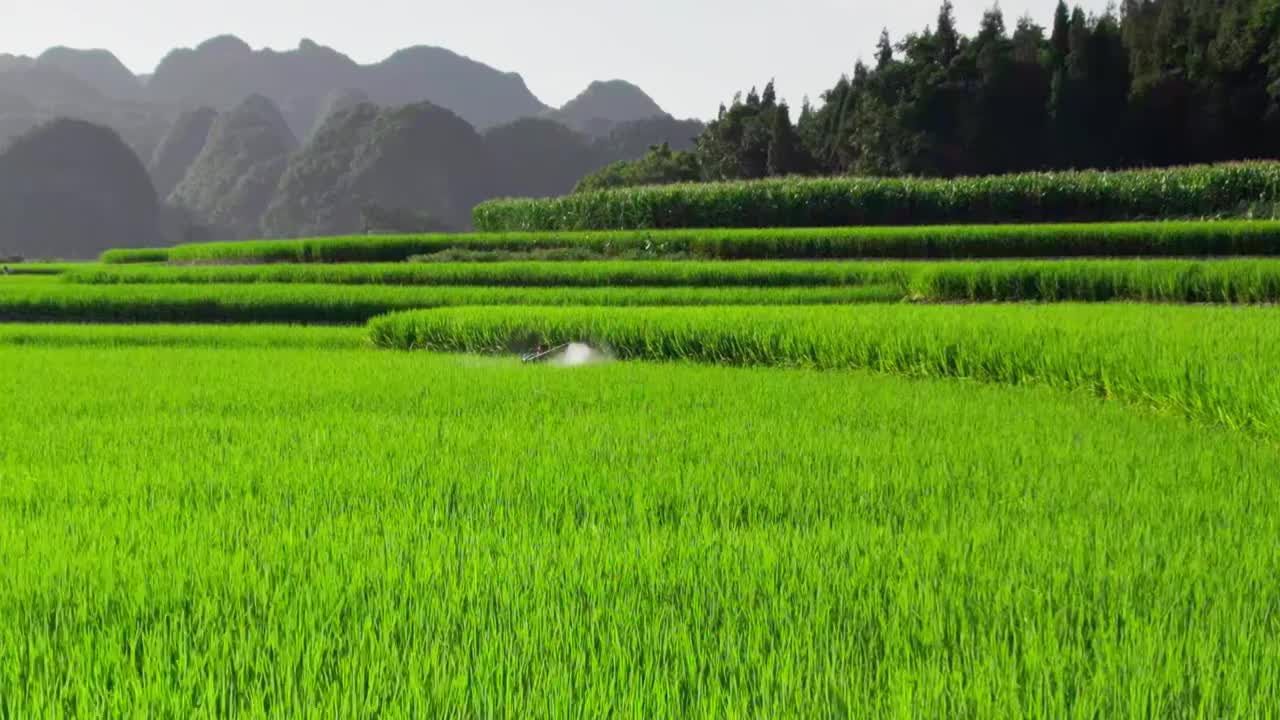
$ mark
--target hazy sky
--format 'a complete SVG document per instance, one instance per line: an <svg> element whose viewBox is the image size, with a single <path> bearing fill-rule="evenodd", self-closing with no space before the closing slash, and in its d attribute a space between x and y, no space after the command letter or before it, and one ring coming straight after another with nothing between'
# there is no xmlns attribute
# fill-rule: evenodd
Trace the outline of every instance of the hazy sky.
<svg viewBox="0 0 1280 720"><path fill-rule="evenodd" d="M380 60L398 47L420 44L443 46L505 71L519 72L533 92L546 103L557 106L581 91L591 80L621 78L640 85L671 113L682 117L708 117L736 91L776 78L779 94L796 105L805 94L816 98L859 58L870 59L881 27L887 27L895 38L933 23L941 0L594 0L313 0L220 0L196 3L157 0L0 0L0 53L35 54L52 45L110 49L136 73L150 72L170 48L192 46L216 34L234 33L255 47L292 48L304 37L342 51L362 63ZM1028 13L1042 25L1049 24L1056 0L1007 0L1001 4L1011 31L1017 18ZM967 33L973 33L989 0L954 0L958 24ZM1105 0L1084 0L1086 9L1103 10Z"/></svg>

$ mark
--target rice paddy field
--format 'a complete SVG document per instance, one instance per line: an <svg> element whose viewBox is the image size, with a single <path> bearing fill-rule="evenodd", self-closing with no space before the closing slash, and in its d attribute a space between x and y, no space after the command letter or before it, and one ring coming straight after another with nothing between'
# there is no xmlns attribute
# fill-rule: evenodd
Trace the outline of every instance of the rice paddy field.
<svg viewBox="0 0 1280 720"><path fill-rule="evenodd" d="M896 287L880 285L789 287L514 287L461 286L439 287L303 284L189 284L79 285L43 279L0 283L0 321L42 322L184 322L361 323L386 312L457 305L506 305L529 304L541 306L580 304L591 306L630 305L650 306L673 305L756 305L854 303L894 300L902 296Z"/></svg>
<svg viewBox="0 0 1280 720"><path fill-rule="evenodd" d="M1120 300L1187 303L1274 303L1280 300L1280 259L1064 260L1009 260L925 262L880 261L643 261L285 264L247 265L99 265L68 270L63 278L70 283L96 285L173 285L302 284L509 288L649 288L764 288L866 288L867 296L883 300L918 299L934 301L1097 301ZM87 297L96 292L82 289L76 292Z"/></svg>
<svg viewBox="0 0 1280 720"><path fill-rule="evenodd" d="M804 227L775 227L695 229L652 228L590 231L559 229L445 235L392 235L188 244L166 249L122 249L107 251L100 259L107 264L170 262L191 264L400 262L413 258L492 256L524 260L557 254L574 254L580 259L697 259L722 260L815 259L916 259L1114 257L1274 256L1280 254L1280 220L1226 221L1187 220L1151 222L1105 222L1062 224L1018 224Z"/></svg>
<svg viewBox="0 0 1280 720"><path fill-rule="evenodd" d="M1274 232L1266 222L1185 223L1218 252L1116 257L1098 251L1063 259L1005 252L966 261L892 252L876 260L819 259L804 231L768 232L773 254L558 256L502 247L504 236L316 239L152 250L138 261L37 265L0 281L0 718L131 717L441 717L474 718L1276 717L1280 706L1280 307L1280 262L1230 243ZM571 342L594 348L582 361L522 362L521 353ZM1038 230L1040 237L1083 237L1095 229ZM708 248L738 231L702 233ZM408 259L429 245L444 257Z"/></svg>

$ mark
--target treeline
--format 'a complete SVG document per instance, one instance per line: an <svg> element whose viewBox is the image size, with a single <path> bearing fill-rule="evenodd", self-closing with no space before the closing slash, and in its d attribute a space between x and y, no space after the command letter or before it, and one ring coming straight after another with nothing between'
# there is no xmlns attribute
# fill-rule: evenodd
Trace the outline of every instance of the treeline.
<svg viewBox="0 0 1280 720"><path fill-rule="evenodd" d="M945 2L934 25L895 42L884 31L871 63L860 62L824 94L819 108L806 102L792 123L792 109L777 99L773 83L723 106L689 155L656 148L643 173L631 173L649 182L689 181L691 164L700 180L735 180L794 174L918 175L947 177L1039 170L1176 165L1280 156L1280 0L1125 0L1121 8L1095 16L1060 2L1048 30L1023 17L1010 30L998 6L985 13L978 32L970 38L958 32L951 2ZM628 184L625 168L613 167L584 182L580 189Z"/></svg>

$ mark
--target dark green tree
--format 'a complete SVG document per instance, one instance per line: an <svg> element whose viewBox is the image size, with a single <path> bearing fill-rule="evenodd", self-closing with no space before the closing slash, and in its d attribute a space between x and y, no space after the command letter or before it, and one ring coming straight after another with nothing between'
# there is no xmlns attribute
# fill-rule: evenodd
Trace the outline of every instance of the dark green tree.
<svg viewBox="0 0 1280 720"><path fill-rule="evenodd" d="M1071 14L1070 9L1064 0L1059 0L1055 10L1054 19L1050 41L1050 60L1051 70L1056 71L1065 65L1067 56L1070 50L1069 31L1071 20Z"/></svg>
<svg viewBox="0 0 1280 720"><path fill-rule="evenodd" d="M753 88L747 95L745 102L736 97L730 107L722 109L716 120L709 124L698 141L696 150L701 170L706 180L755 179L766 177L770 174L770 148L775 132L775 118L782 106L778 105L773 81L766 84L763 96ZM788 116L787 123L793 139L790 147L782 152L791 152L793 157L803 157L800 144Z"/></svg>
<svg viewBox="0 0 1280 720"><path fill-rule="evenodd" d="M949 65L953 61L960 51L960 37L956 28L953 5L950 0L945 0L939 12L937 23L937 29L934 35L937 54L937 62L944 67Z"/></svg>
<svg viewBox="0 0 1280 720"><path fill-rule="evenodd" d="M634 161L618 161L584 178L578 185L574 192L585 192L637 185L661 185L685 182L695 182L703 176L695 152L673 151L667 143L651 147L644 157Z"/></svg>
<svg viewBox="0 0 1280 720"><path fill-rule="evenodd" d="M766 110L774 108L777 104L776 92L773 79L765 86L761 99L761 107Z"/></svg>
<svg viewBox="0 0 1280 720"><path fill-rule="evenodd" d="M1124 0L1120 11L1092 15L1058 1L1049 32L1027 18L1020 19L1011 35L997 7L985 13L977 33L967 38L958 31L951 2L942 3L935 28L907 35L895 46L882 31L871 67L861 63L821 95L821 104L803 108L794 131L811 172L892 175L910 174L944 176L1035 169L1161 165L1280 156L1280 0ZM777 102L771 86L761 95L753 91L724 110L699 141L699 158L706 179L758 177L776 171L779 160L770 151L776 123L769 106Z"/></svg>
<svg viewBox="0 0 1280 720"><path fill-rule="evenodd" d="M882 70L888 67L894 61L894 51L887 28L882 30L877 44L876 67L877 70Z"/></svg>
<svg viewBox="0 0 1280 720"><path fill-rule="evenodd" d="M791 121L788 106L784 103L775 107L767 158L767 171L770 176L781 176L804 173L807 169L803 156L803 150Z"/></svg>

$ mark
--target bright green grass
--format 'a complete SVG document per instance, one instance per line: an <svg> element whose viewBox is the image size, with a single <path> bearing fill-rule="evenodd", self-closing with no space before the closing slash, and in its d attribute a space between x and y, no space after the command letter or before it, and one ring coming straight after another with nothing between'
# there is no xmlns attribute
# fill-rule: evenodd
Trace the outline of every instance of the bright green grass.
<svg viewBox="0 0 1280 720"><path fill-rule="evenodd" d="M1001 258L1087 256L1227 256L1280 254L1280 221L1169 221L1161 222L1004 225L921 225L902 227L847 227L736 229L713 228L668 230L460 234L332 237L295 240L238 241L181 245L165 250L111 250L101 257L108 264L167 261L186 263L267 262L318 263L353 262L398 262L414 256L449 251L496 251L527 252L570 249L616 255L672 256L711 259Z"/></svg>
<svg viewBox="0 0 1280 720"><path fill-rule="evenodd" d="M0 716L553 717L1262 717L1280 711L1280 552L1280 454L1248 437L1036 388L1010 388L832 372L619 364L568 370L495 360L352 350L0 348L0 684Z"/></svg>
<svg viewBox="0 0 1280 720"><path fill-rule="evenodd" d="M371 321L371 335L378 346L473 352L507 352L536 345L583 341L609 347L620 357L656 360L688 360L726 364L800 366L825 369L860 368L922 376L960 377L1010 384L1042 383L1147 404L1223 424L1269 434L1280 434L1280 309L1247 307L1100 305L917 306L900 304L836 308L459 308L397 314Z"/></svg>
<svg viewBox="0 0 1280 720"><path fill-rule="evenodd" d="M901 299L900 289L888 286L750 288L746 287L682 287L660 288L632 287L566 288L440 287L298 284L163 285L85 285L61 282L54 278L0 281L0 320L30 322L202 322L361 323L377 315L397 310L460 305L689 305L862 303Z"/></svg>

